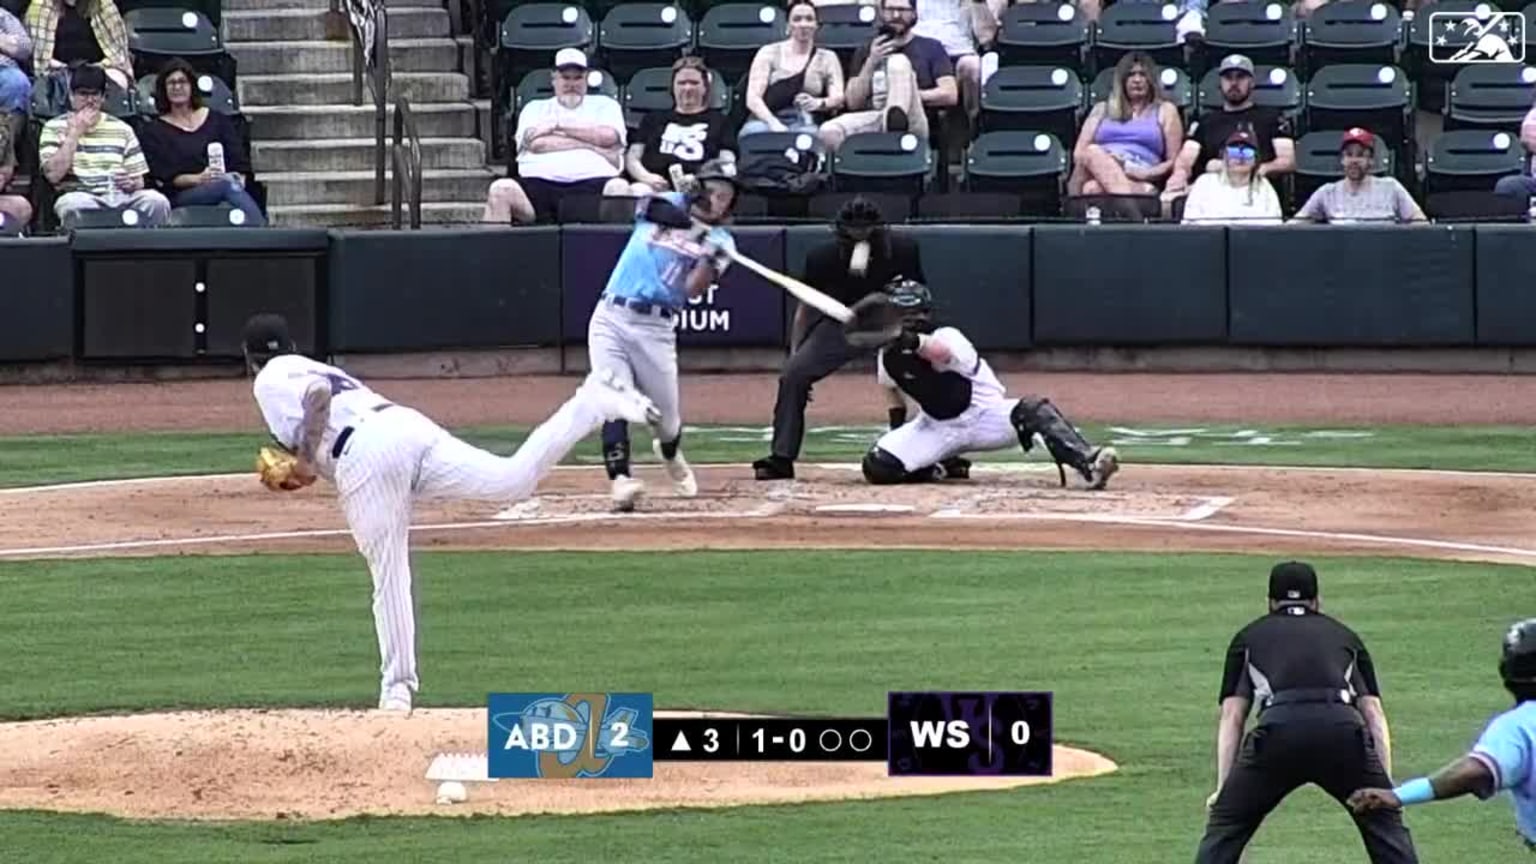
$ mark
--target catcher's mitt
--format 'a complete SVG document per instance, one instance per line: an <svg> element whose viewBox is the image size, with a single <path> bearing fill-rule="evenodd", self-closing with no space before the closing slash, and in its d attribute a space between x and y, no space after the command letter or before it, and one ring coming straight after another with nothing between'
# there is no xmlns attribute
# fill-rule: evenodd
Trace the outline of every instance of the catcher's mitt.
<svg viewBox="0 0 1536 864"><path fill-rule="evenodd" d="M265 487L273 491L293 491L315 483L315 476L298 471L299 461L297 456L283 449L268 445L261 447L257 454L256 467L260 480Z"/></svg>
<svg viewBox="0 0 1536 864"><path fill-rule="evenodd" d="M894 305L888 294L877 292L866 296L851 306L852 317L843 326L848 344L857 347L880 347L890 342L900 335L906 311Z"/></svg>

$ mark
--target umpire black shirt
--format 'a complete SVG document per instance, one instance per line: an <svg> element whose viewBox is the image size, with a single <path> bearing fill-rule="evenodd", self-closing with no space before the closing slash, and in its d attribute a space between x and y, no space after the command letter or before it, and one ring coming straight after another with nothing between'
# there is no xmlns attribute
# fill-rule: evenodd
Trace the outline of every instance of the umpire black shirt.
<svg viewBox="0 0 1536 864"><path fill-rule="evenodd" d="M1272 694L1296 689L1348 691L1352 704L1357 696L1380 696L1372 658L1361 640L1350 628L1327 615L1298 606L1287 606L1252 621L1235 635L1228 648L1219 702L1233 696L1244 697L1261 710Z"/></svg>
<svg viewBox="0 0 1536 864"><path fill-rule="evenodd" d="M848 267L851 247L844 247L835 241L827 242L812 248L807 255L803 281L847 305L851 305L869 294L879 291L891 280L901 276L926 283L921 263L918 245L913 239L893 233L889 233L889 255L881 255L878 250L872 251L867 269L862 276L850 273Z"/></svg>

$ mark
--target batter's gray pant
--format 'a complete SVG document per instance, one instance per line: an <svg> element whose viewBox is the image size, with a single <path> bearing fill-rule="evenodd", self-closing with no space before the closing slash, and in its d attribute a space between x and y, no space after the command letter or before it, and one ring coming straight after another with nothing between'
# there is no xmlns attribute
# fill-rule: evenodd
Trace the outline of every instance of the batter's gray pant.
<svg viewBox="0 0 1536 864"><path fill-rule="evenodd" d="M657 436L663 441L675 441L681 433L681 425L675 319L663 317L655 312L645 313L614 305L601 298L589 321L587 340L591 369L612 368L636 387L655 404L661 415Z"/></svg>

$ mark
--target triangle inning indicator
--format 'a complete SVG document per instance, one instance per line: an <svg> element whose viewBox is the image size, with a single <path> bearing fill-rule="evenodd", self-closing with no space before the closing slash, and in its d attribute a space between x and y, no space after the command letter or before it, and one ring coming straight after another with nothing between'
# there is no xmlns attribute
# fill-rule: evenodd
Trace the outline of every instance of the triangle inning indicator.
<svg viewBox="0 0 1536 864"><path fill-rule="evenodd" d="M672 752L687 752L692 750L686 738L685 733L680 730L671 748Z"/></svg>

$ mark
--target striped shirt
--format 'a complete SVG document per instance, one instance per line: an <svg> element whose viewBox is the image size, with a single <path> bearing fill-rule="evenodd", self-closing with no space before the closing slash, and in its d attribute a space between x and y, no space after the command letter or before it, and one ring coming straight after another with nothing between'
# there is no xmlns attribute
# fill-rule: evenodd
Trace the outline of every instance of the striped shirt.
<svg viewBox="0 0 1536 864"><path fill-rule="evenodd" d="M127 123L113 116L102 114L95 126L82 135L76 147L73 165L62 183L58 185L60 192L81 191L99 195L107 195L115 178L124 175L146 175L148 166L135 133ZM66 134L69 114L50 119L42 129L39 141L39 159L46 162L58 151Z"/></svg>

